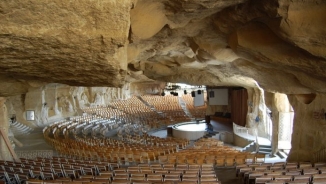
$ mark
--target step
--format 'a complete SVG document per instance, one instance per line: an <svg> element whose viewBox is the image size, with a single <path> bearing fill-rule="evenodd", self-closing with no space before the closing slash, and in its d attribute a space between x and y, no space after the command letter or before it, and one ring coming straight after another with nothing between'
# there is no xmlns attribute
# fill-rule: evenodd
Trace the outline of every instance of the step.
<svg viewBox="0 0 326 184"><path fill-rule="evenodd" d="M259 151L266 151L267 153L267 151L271 152L272 150L272 148L265 148L259 147Z"/></svg>
<svg viewBox="0 0 326 184"><path fill-rule="evenodd" d="M267 148L271 148L271 145L259 145L259 147Z"/></svg>
<svg viewBox="0 0 326 184"><path fill-rule="evenodd" d="M270 154L272 152L264 151L260 151L259 149L258 153L265 154Z"/></svg>
<svg viewBox="0 0 326 184"><path fill-rule="evenodd" d="M289 155L290 151L290 149L286 149L282 150L283 152L284 153L287 155Z"/></svg>
<svg viewBox="0 0 326 184"><path fill-rule="evenodd" d="M286 152L285 154L283 151L278 151L277 154L279 157L283 159L283 158L287 158Z"/></svg>

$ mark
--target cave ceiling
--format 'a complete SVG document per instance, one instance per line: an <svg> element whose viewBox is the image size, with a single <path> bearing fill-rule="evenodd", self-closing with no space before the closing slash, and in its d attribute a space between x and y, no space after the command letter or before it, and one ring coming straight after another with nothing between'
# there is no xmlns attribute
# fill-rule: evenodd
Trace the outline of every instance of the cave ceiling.
<svg viewBox="0 0 326 184"><path fill-rule="evenodd" d="M78 1L52 0L41 1L37 0L0 1L0 96L8 96L25 93L31 89L49 83L60 83L75 86L97 86L120 87L128 82L157 81L186 83L195 85L259 87L270 92L277 92L292 94L325 93L326 75L326 31L325 27L326 13L326 1L320 0L180 0L95 0L82 0Z"/></svg>

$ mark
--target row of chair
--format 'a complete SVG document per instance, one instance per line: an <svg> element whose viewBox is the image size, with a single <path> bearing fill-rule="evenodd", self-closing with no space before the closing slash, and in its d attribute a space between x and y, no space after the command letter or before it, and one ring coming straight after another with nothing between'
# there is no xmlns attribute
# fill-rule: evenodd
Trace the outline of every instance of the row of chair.
<svg viewBox="0 0 326 184"><path fill-rule="evenodd" d="M3 173L0 174L5 179L7 183L20 183L24 181L27 183L51 183L62 183L74 181L75 182L124 183L134 183L143 182L147 183L166 182L184 182L201 183L208 182L219 183L215 173L213 165L206 164L202 165L175 164L140 164L136 166L120 168L118 164L111 168L111 163L102 163L89 161L77 160L61 157L56 157L51 159L39 158L34 160L21 158L21 162L19 163L4 161L0 162Z"/></svg>
<svg viewBox="0 0 326 184"><path fill-rule="evenodd" d="M259 184L264 183L275 183L273 182L282 183L303 183L307 184L315 182L322 180L326 178L325 169L326 171L326 163L317 163L313 164L308 162L303 162L299 163L293 162L278 162L276 163L249 164L238 165L236 168L236 175L242 177L244 181L244 183L248 184L255 183Z"/></svg>

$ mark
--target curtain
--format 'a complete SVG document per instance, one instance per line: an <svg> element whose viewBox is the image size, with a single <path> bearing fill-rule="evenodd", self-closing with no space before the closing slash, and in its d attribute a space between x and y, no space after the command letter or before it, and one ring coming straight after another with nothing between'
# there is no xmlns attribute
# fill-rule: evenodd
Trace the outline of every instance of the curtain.
<svg viewBox="0 0 326 184"><path fill-rule="evenodd" d="M231 119L234 123L239 125L241 126L245 126L246 124L246 119L248 108L247 102L248 98L248 94L246 89L236 89L238 90L233 89L231 93Z"/></svg>

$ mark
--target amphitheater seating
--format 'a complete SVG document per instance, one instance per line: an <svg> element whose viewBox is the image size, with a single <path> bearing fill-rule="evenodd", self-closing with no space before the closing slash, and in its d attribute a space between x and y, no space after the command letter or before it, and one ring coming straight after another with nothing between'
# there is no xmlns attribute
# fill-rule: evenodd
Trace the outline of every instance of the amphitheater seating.
<svg viewBox="0 0 326 184"><path fill-rule="evenodd" d="M302 163L290 162L280 162L276 163L266 163L244 164L236 166L236 175L244 180L244 183L249 184L253 183L257 184L264 183L262 184L269 183L267 184L274 183L303 183L307 184L320 182L318 181L321 180L325 181L326 175L322 173L322 168L326 166L326 163L317 163L315 164L303 162Z"/></svg>
<svg viewBox="0 0 326 184"><path fill-rule="evenodd" d="M171 95L167 95L162 97L160 96L146 95L141 97L143 98L142 99L148 103L151 106L158 112L162 113L161 115L163 116L166 121L166 125L175 124L179 122L183 122L190 121L190 118L186 115L179 102L179 97Z"/></svg>
<svg viewBox="0 0 326 184"><path fill-rule="evenodd" d="M204 106L196 107L194 106L193 101L193 96L192 98L191 94L186 94L188 95L182 95L182 99L185 101L186 105L187 108L194 118L204 118L206 114L207 105L205 102ZM206 92L204 95L204 99L206 99Z"/></svg>
<svg viewBox="0 0 326 184"><path fill-rule="evenodd" d="M2 161L1 163L2 171L0 174L8 183L24 182L33 184L40 183L86 183L91 182L92 184L97 183L140 183L173 182L181 182L206 183L220 183L217 178L214 169L212 165L208 165L168 164L140 164L135 166L125 167L111 167L111 163L101 162L96 162L84 160L76 160L63 157L54 157L49 159L37 158L34 160L21 158L21 163L16 163L12 166L10 162ZM21 172L22 169L28 169L27 173ZM60 169L60 173L54 171ZM210 174L206 172L210 170Z"/></svg>
<svg viewBox="0 0 326 184"><path fill-rule="evenodd" d="M96 107L84 109L87 115L67 119L53 124L43 129L44 136L48 143L53 146L62 157L58 157L50 159L22 160L27 168L23 172L28 173L29 182L40 182L34 179L51 179L56 182L65 182L73 180L74 182L135 183L168 182L219 183L213 167L226 167L238 165L250 162L259 162L260 155L245 153L226 146L222 142L212 139L198 139L192 148L188 148L189 140L174 138L160 138L147 134L148 130L168 125L171 120L178 121L185 117L183 110L179 115L180 105L172 104L178 99L173 97L166 97L171 100L170 104L162 107L155 104L155 98L149 97L142 98L166 114L166 117L154 111L137 98L133 98L129 101L118 101L113 103L108 107ZM116 131L118 139L106 138L111 131ZM13 180L19 176L7 174L9 179ZM305 170L306 173L315 174L309 170ZM151 122L156 119L159 123ZM300 165L305 168L309 165ZM244 175L243 170L238 172ZM164 119L168 116L170 120Z"/></svg>

